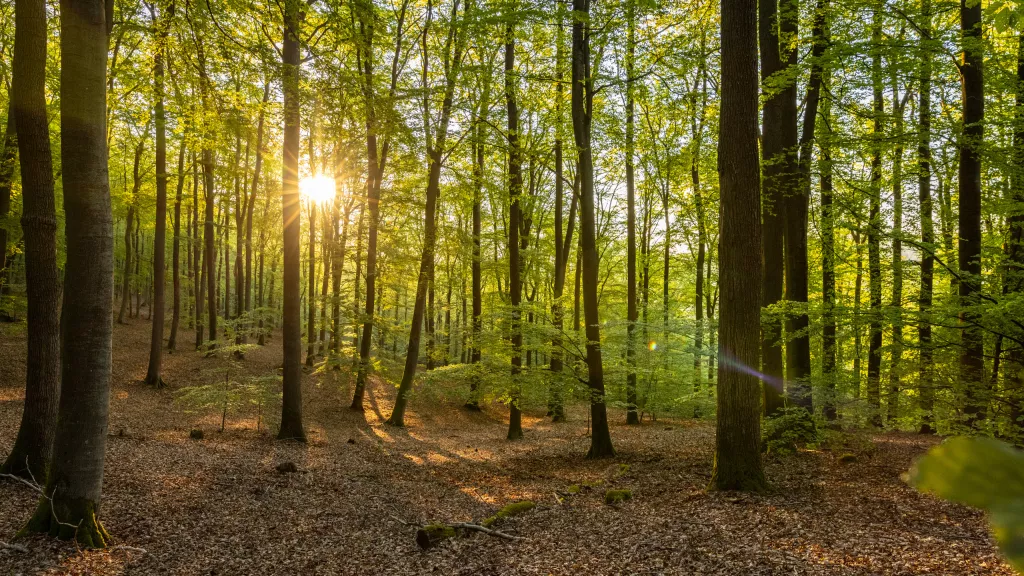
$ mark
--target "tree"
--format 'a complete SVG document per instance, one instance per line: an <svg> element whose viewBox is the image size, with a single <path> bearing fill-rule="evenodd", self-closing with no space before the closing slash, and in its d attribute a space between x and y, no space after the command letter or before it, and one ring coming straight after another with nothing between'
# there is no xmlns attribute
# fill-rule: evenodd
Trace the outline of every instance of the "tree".
<svg viewBox="0 0 1024 576"><path fill-rule="evenodd" d="M882 274L880 258L882 162L882 148L884 107L881 60L882 22L881 7L876 5L872 10L872 31L871 78L873 98L872 116L870 186L868 235L868 253L870 313L868 361L867 399L872 411L869 420L873 426L881 426L880 401L880 392L882 333Z"/></svg>
<svg viewBox="0 0 1024 576"><path fill-rule="evenodd" d="M521 157L518 110L515 62L515 13L506 16L509 22L505 31L504 82L507 113L508 162L509 196L510 200L507 245L509 268L509 292L511 308L510 338L512 347L512 380L509 404L509 426L507 438L511 440L522 439L521 410L519 404L521 395L519 379L522 367L521 349L523 340L521 322L522 280L522 257L520 253L520 234L523 225L521 199L522 190Z"/></svg>
<svg viewBox="0 0 1024 576"><path fill-rule="evenodd" d="M13 448L0 468L0 473L45 479L53 442L60 391L60 318L59 314L60 290L57 262L56 220L52 165L45 95L47 39L47 20L45 0L18 0L15 6L15 41L11 111L19 130L17 141L21 172L23 209L22 222L28 295L28 341L25 402L20 426Z"/></svg>
<svg viewBox="0 0 1024 576"><path fill-rule="evenodd" d="M796 95L786 88L769 91L767 86L774 75L783 73L785 63L780 52L780 26L777 0L758 1L758 32L761 63L760 69L762 86L766 93L763 109L761 154L763 167L763 195L761 199L763 244L762 306L771 307L782 300L784 281L784 221L786 150L785 124L786 98ZM771 416L783 407L784 362L782 352L782 324L774 314L770 314L763 323L761 339L761 372L766 375L764 390L764 411Z"/></svg>
<svg viewBox="0 0 1024 576"><path fill-rule="evenodd" d="M932 37L931 0L922 0L920 34L920 93L918 128L919 132L918 151L918 181L921 236L921 260L920 287L918 301L920 318L918 332L918 340L920 348L919 407L922 413L922 419L919 430L922 434L934 433L932 409L934 400L932 354L932 327L929 315L932 305L935 243L933 217L933 204L931 190L931 127Z"/></svg>
<svg viewBox="0 0 1024 576"><path fill-rule="evenodd" d="M594 174L591 141L593 113L594 81L591 68L590 40L591 30L589 17L591 0L573 0L572 51L572 117L574 138L577 150L580 179L582 284L586 342L586 356L592 428L590 448L586 457L595 459L614 456L606 411L604 378L600 337L599 310L597 299L598 271L598 258L596 238Z"/></svg>
<svg viewBox="0 0 1024 576"><path fill-rule="evenodd" d="M113 236L111 203L108 179L106 131L106 62L111 10L100 0L62 0L60 10L60 52L61 158L64 202L66 221L67 254L65 275L75 281L75 289L64 293L62 313L61 391L53 450L44 491L35 512L22 532L45 532L62 539L76 539L81 546L101 549L111 540L98 518L101 496L107 431L111 360L113 277Z"/></svg>
<svg viewBox="0 0 1024 576"><path fill-rule="evenodd" d="M153 297L150 308L152 317L151 344L149 362L145 380L147 384L160 387L164 385L161 375L165 303L164 295L165 281L164 277L166 244L165 240L166 230L167 186L166 157L166 122L164 106L164 63L168 33L168 19L173 13L173 9L158 17L155 7L150 7L156 39L156 49L153 72L154 84L154 108L156 136L156 185L157 191L153 262Z"/></svg>
<svg viewBox="0 0 1024 576"><path fill-rule="evenodd" d="M635 181L634 168L634 137L635 123L634 80L636 33L636 5L632 0L628 0L626 18L627 30L625 64L626 86L625 169L627 201L627 332L626 342L627 374L626 390L627 400L627 424L640 424L637 410L635 333L638 316L637 306L636 247Z"/></svg>
<svg viewBox="0 0 1024 576"><path fill-rule="evenodd" d="M960 0L961 39L963 44L961 65L963 133L958 145L959 153L958 192L959 196L958 237L960 317L962 327L961 382L967 385L963 408L967 418L966 424L972 428L982 418L989 400L985 392L983 332L977 326L979 319L975 310L981 290L982 255L981 204L982 182L981 150L984 134L984 94L982 5L978 3Z"/></svg>
<svg viewBox="0 0 1024 576"><path fill-rule="evenodd" d="M445 85L440 117L435 132L431 129L429 118L430 105L428 35L433 16L433 5L428 5L423 37L422 61L424 130L426 134L427 154L429 160L424 218L424 239L416 288L413 317L410 332L403 375L398 390L395 405L387 423L399 427L404 426L404 414L418 364L420 331L423 321L427 286L430 280L429 271L435 259L436 233L436 212L440 189L440 174L447 143L448 131L453 105L455 88L460 76L464 45L466 23L473 1L468 0L459 20L459 0L454 0L448 20L449 24L443 55Z"/></svg>
<svg viewBox="0 0 1024 576"><path fill-rule="evenodd" d="M721 3L721 94L719 146L720 212L720 285L722 301L719 317L719 357L728 360L719 362L715 458L711 486L719 490L761 491L765 488L760 449L760 407L757 378L749 368L757 365L759 344L756 328L759 324L760 305L757 293L748 289L747 281L761 276L760 250L762 238L759 210L760 180L757 150L757 106L758 96L756 31L757 13L755 0L729 0Z"/></svg>
<svg viewBox="0 0 1024 576"><path fill-rule="evenodd" d="M299 0L286 0L284 7L284 22L282 60L282 82L284 98L284 127L282 193L284 272L283 359L283 392L281 424L278 439L306 441L302 420L300 289L299 285L300 251L300 204L298 184L298 166L300 134L299 78L300 74L299 19Z"/></svg>

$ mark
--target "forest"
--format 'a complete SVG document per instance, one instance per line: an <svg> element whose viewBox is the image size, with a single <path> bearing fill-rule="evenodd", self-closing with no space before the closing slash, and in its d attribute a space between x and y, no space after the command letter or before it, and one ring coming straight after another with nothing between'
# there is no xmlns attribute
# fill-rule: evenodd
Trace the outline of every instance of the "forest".
<svg viewBox="0 0 1024 576"><path fill-rule="evenodd" d="M1024 575L1024 150L1024 4L1011 0L9 0L0 6L0 574L637 574Z"/></svg>

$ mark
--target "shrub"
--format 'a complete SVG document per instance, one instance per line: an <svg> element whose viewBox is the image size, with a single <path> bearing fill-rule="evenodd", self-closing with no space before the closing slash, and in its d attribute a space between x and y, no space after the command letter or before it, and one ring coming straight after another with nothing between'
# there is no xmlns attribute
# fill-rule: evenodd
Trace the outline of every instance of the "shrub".
<svg viewBox="0 0 1024 576"><path fill-rule="evenodd" d="M818 431L816 423L812 415L805 408L791 407L782 410L776 415L766 419L764 428L762 446L768 454L774 454L785 455L794 453L799 447L818 442Z"/></svg>

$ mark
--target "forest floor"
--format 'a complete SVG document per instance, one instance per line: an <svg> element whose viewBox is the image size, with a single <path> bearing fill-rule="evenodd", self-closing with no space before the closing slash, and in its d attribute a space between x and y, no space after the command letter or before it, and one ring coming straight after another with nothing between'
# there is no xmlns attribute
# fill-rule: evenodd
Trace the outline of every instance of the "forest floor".
<svg viewBox="0 0 1024 576"><path fill-rule="evenodd" d="M190 414L173 401L175 388L209 381L208 369L225 361L187 352L166 356L164 373L170 388L155 390L140 383L146 370L149 323L137 319L129 326L115 326L114 371L101 518L116 544L106 551L84 551L37 536L17 541L24 550L0 547L0 574L194 575L291 574L525 574L822 575L1013 574L999 558L982 513L915 493L900 476L938 439L898 433L856 436L842 449L811 451L765 461L772 492L762 495L706 492L713 456L714 426L708 421L659 421L627 428L621 413L612 412L615 460L586 461L588 443L585 406L573 407L568 424L551 424L538 412L524 416L525 440L506 442L506 411L498 404L475 414L441 402L414 402L404 430L381 425L395 394L391 385L370 383L366 413L348 411L349 387L322 383L318 375L304 375L304 406L309 443L276 442L268 431L256 432L254 417L229 418L226 432L219 432L220 413ZM9 331L0 335L0 456L9 450L19 423L23 392L25 338ZM479 534L450 540L423 552L414 542L415 523L480 521L508 503L524 499L536 501L537 508L502 523L500 530L524 538L514 541ZM35 507L36 493L25 485L0 481L0 543L9 541ZM280 364L280 340L248 353L243 365L254 374L272 373ZM607 488L631 489L633 499L613 507L603 503ZM295 462L297 473L278 473L278 463ZM206 439L190 440L190 429L203 428ZM573 495L561 496L572 485L592 484Z"/></svg>

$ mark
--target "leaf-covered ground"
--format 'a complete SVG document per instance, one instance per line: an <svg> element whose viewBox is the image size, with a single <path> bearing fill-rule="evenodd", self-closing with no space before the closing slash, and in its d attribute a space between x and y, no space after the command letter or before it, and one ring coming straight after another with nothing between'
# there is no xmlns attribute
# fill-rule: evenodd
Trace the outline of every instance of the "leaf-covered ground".
<svg viewBox="0 0 1024 576"><path fill-rule="evenodd" d="M18 541L28 552L0 547L0 574L206 575L275 574L720 574L724 575L861 574L1013 574L999 558L982 513L914 493L899 477L936 440L901 433L866 437L841 450L856 457L840 462L840 450L808 452L766 463L774 491L760 496L705 492L712 461L713 425L707 422L661 421L628 428L621 414L613 413L616 460L584 461L588 444L586 411L576 406L568 424L551 425L539 414L526 414L524 441L505 442L505 411L498 405L474 414L453 405L414 403L404 431L381 425L395 393L389 385L371 384L365 414L348 411L349 388L305 375L304 400L309 444L278 443L266 432L256 433L253 414L229 418L227 433L219 433L220 414L189 414L173 401L173 389L210 380L208 369L223 361L183 352L165 358L165 376L171 388L157 391L138 383L145 373L149 323L115 327L114 370L102 519L117 544L108 551L79 551L72 545L35 537ZM509 502L531 499L538 507L497 527L524 540L512 541L481 535L447 541L425 552L415 545L413 523L479 521ZM0 455L9 451L20 417L24 369L24 338L0 334ZM35 494L25 485L0 481L0 542L9 542L35 505ZM248 354L245 365L253 374L274 372L280 361L280 341ZM634 498L616 506L604 505L605 490L630 489ZM297 473L279 473L278 463L295 462ZM198 426L206 432L203 440L189 440L189 430Z"/></svg>

